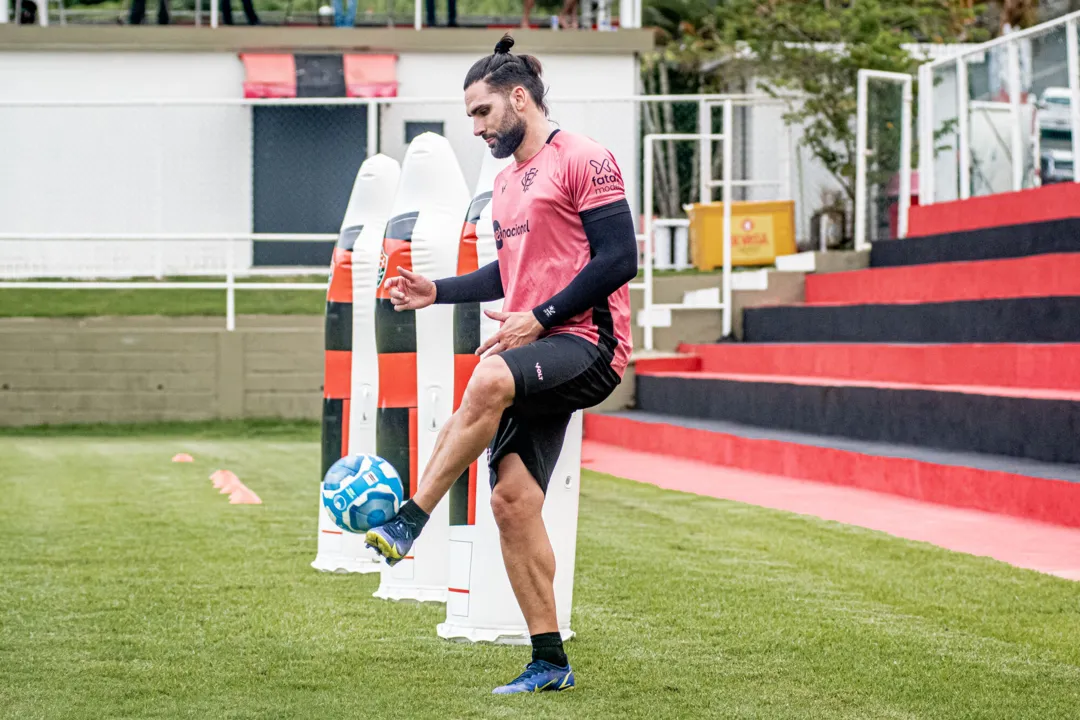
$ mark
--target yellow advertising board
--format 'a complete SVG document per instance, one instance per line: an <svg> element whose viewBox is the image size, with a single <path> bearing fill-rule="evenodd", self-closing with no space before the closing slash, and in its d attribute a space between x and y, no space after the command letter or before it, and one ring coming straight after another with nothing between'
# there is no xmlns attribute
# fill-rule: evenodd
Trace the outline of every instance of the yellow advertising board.
<svg viewBox="0 0 1080 720"><path fill-rule="evenodd" d="M797 253L794 228L794 201L774 202L736 202L732 204L732 266L764 266L774 264L776 256ZM693 264L700 270L712 270L723 266L723 203L718 203L692 204L688 209L690 249Z"/></svg>

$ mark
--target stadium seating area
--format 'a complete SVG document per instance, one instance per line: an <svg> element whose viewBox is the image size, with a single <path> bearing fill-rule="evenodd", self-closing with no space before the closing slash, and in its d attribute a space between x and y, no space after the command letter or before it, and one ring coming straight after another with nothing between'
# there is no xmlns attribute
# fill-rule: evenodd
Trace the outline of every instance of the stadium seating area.
<svg viewBox="0 0 1080 720"><path fill-rule="evenodd" d="M914 209L911 225L919 237L875 244L870 269L807 277L805 304L747 309L744 316L745 343L682 346L678 358L640 359L636 367L636 407L631 411L589 414L584 429L590 440L776 475L863 488L946 504L1080 527L1080 277L1080 187L1067 185Z"/></svg>

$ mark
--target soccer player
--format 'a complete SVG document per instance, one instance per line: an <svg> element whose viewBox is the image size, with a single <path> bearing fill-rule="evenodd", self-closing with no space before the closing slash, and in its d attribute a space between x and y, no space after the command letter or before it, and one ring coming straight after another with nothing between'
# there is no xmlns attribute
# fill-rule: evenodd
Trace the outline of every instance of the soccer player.
<svg viewBox="0 0 1080 720"><path fill-rule="evenodd" d="M491 503L508 576L532 637L532 660L520 676L493 692L497 694L572 689L576 679L564 652L557 622L554 589L555 559L540 512L572 412L603 402L620 382L631 351L629 281L637 274L637 241L620 171L611 153L591 139L551 127L538 59L509 53L514 39L504 35L491 56L476 61L464 81L466 113L473 118L473 133L486 141L494 157L515 160L495 178L492 206L498 260L470 274L433 281L399 267L400 276L386 280L396 310L415 310L437 303L473 303L504 299L502 312L488 312L502 327L476 351L483 356L470 379L459 407L442 429L415 495L392 521L367 533L365 541L392 564L404 558L433 510L459 476L490 445Z"/></svg>

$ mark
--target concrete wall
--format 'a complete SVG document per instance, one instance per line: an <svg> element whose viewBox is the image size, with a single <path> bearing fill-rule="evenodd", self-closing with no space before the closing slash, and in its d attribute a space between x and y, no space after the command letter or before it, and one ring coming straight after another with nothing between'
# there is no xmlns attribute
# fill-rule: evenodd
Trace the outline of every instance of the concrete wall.
<svg viewBox="0 0 1080 720"><path fill-rule="evenodd" d="M105 422L143 422L245 417L319 418L321 410L323 319L316 316L284 317L241 316L237 332L226 332L220 318L124 318L83 320L61 319L20 319L0 322L0 426Z"/></svg>

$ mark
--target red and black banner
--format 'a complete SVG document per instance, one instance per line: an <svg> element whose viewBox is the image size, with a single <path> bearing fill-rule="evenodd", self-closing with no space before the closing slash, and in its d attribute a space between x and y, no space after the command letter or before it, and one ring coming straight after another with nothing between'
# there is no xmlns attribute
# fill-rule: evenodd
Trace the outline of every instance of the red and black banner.
<svg viewBox="0 0 1080 720"><path fill-rule="evenodd" d="M327 297L324 338L325 357L322 432L322 477L331 465L348 453L348 429L351 388L353 298L352 289L352 248L363 226L355 226L342 231L334 251Z"/></svg>
<svg viewBox="0 0 1080 720"><path fill-rule="evenodd" d="M481 343L481 303L464 303L454 305L454 386L453 411L459 408L468 382L480 359L475 353ZM457 276L464 275L478 270L477 233L476 227L483 210L491 200L492 192L485 192L474 198L467 212L459 243ZM477 460L456 480L449 492L450 525L475 525L476 509Z"/></svg>
<svg viewBox="0 0 1080 720"><path fill-rule="evenodd" d="M418 479L417 384L417 345L415 311L411 310L399 312L393 309L385 283L387 279L398 276L398 266L411 271L411 239L418 212L410 212L393 217L386 226L379 272L375 311L375 331L379 373L378 406L376 418L376 453L398 470L407 499L414 495Z"/></svg>

